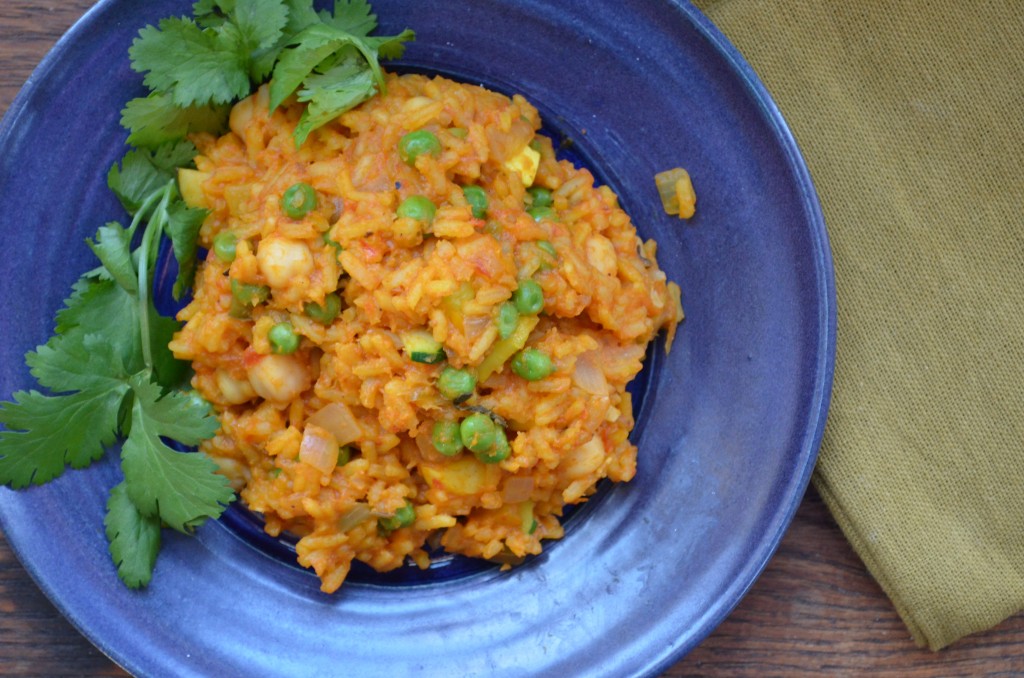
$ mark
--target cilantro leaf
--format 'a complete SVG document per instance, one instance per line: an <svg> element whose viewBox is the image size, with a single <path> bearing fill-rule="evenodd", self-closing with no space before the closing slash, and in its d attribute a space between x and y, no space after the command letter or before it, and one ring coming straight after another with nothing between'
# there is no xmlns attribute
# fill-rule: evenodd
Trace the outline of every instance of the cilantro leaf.
<svg viewBox="0 0 1024 678"><path fill-rule="evenodd" d="M313 108L296 130L296 145L301 145L311 132L385 87L379 58L396 58L404 52L404 43L416 37L409 29L395 36L372 37L368 34L377 28L377 18L366 0L335 0L332 12L317 12L309 0L198 0L193 5L194 18L170 18L142 29L129 50L133 69L144 74L144 83L153 91L148 97L131 100L122 112L122 124L131 131L129 142L146 148L194 131L209 131L222 126L225 118L218 106L246 96L253 86L271 76L271 110L275 109L301 87L309 93L305 100ZM342 81L336 68L357 54L362 57L361 69L346 69L351 81ZM329 87L304 82L312 74L332 73L333 81ZM366 87L364 69L369 70L377 87Z"/></svg>
<svg viewBox="0 0 1024 678"><path fill-rule="evenodd" d="M275 110L294 92L300 87L304 79L313 72L316 67L346 44L351 44L358 39L321 24L316 24L299 33L294 39L296 46L283 51L274 70L270 88L270 109Z"/></svg>
<svg viewBox="0 0 1024 678"><path fill-rule="evenodd" d="M209 212L205 209L188 207L183 201L177 200L170 204L167 211L167 223L164 231L171 240L175 257L178 263L178 274L172 290L175 299L180 299L193 282L196 265L195 261L200 227Z"/></svg>
<svg viewBox="0 0 1024 678"><path fill-rule="evenodd" d="M0 405L0 421L8 430L0 431L0 483L17 488L33 483L41 484L61 474L68 464L80 469L102 456L105 447L113 443L118 429L120 407L129 388L123 363L115 348L100 335L76 331L52 337L49 342L26 355L26 362L39 383L57 392L72 392L49 397L35 391L15 393L15 402Z"/></svg>
<svg viewBox="0 0 1024 678"><path fill-rule="evenodd" d="M132 260L131 247L131 233L116 222L110 222L98 230L95 242L87 240L89 246L100 260L112 279L128 292L133 294L138 291L138 277Z"/></svg>
<svg viewBox="0 0 1024 678"><path fill-rule="evenodd" d="M187 140L180 140L176 142L163 144L152 149L128 151L122 159L120 165L116 163L110 168L107 177L108 186L118 197L125 209L131 214L136 214L148 198L152 198L156 192L176 177L178 167L190 166L197 152L195 146Z"/></svg>
<svg viewBox="0 0 1024 678"><path fill-rule="evenodd" d="M143 515L157 518L176 530L186 532L207 519L218 517L234 496L226 478L216 473L217 465L205 454L176 452L162 440L169 437L185 445L193 445L217 431L219 423L210 413L209 408L178 392L164 393L142 372L131 379L134 397L131 431L122 447L122 466L130 499Z"/></svg>
<svg viewBox="0 0 1024 678"><path fill-rule="evenodd" d="M223 104L248 95L251 87L247 61L242 51L241 36L235 33L200 28L194 21L183 18L170 18L159 21L159 27L147 26L141 30L129 50L132 68L144 74L144 83L153 90L171 94L176 105L183 107L195 105Z"/></svg>
<svg viewBox="0 0 1024 678"><path fill-rule="evenodd" d="M204 28L217 28L227 21L227 14L233 10L235 5L235 0L199 0L193 4L193 17L197 24Z"/></svg>
<svg viewBox="0 0 1024 678"><path fill-rule="evenodd" d="M394 36L370 36L365 39L368 45L375 49L381 59L399 59L404 53L405 47L405 43L415 40L415 34L412 30L406 29L399 34Z"/></svg>
<svg viewBox="0 0 1024 678"><path fill-rule="evenodd" d="M165 389L183 388L187 386L189 376L191 372L189 364L176 359L171 351L167 348L175 333L180 329L180 324L173 318L158 314L151 303L148 315L149 334L152 351L152 367L154 380Z"/></svg>
<svg viewBox="0 0 1024 678"><path fill-rule="evenodd" d="M322 21L305 29L291 39L290 46L282 51L273 72L270 88L270 107L273 111L301 87L299 100L310 104L294 134L296 145L301 146L311 131L357 105L385 86L383 73L378 60L378 51L391 57L400 56L404 49L404 43L415 38L415 33L407 30L396 36L366 37L365 32L376 26L376 17L369 13L369 6L359 0L340 1L334 6L341 14L333 18L322 15Z"/></svg>
<svg viewBox="0 0 1024 678"><path fill-rule="evenodd" d="M270 74L281 47L281 40L289 26L289 5L283 0L203 0L193 5L194 19L172 18L161 21L158 28L148 26L142 30L129 51L134 69L145 74L144 81L153 91L170 96L175 106L184 107L213 103L222 104L247 96L251 87L250 80L261 82ZM173 119L165 109L160 115L166 120Z"/></svg>
<svg viewBox="0 0 1024 678"><path fill-rule="evenodd" d="M297 2L299 6L311 6L310 0L199 0L193 4L193 18L202 28L219 28L229 21L235 24L244 32L258 38L252 42L254 48L272 45L280 36L279 32L275 35L275 28L281 28L288 21L291 5Z"/></svg>
<svg viewBox="0 0 1024 678"><path fill-rule="evenodd" d="M285 37L282 40L282 44L291 44L291 39L303 30L321 21L321 19L309 0L285 0L285 4L288 10L288 20L283 32Z"/></svg>
<svg viewBox="0 0 1024 678"><path fill-rule="evenodd" d="M115 442L120 407L128 387L124 384L117 388L95 387L64 395L46 396L34 390L15 392L14 401L0 404L0 421L7 429L0 432L0 483L18 489L33 484L43 484L62 474L68 463L74 468L83 468L102 456L106 447Z"/></svg>
<svg viewBox="0 0 1024 678"><path fill-rule="evenodd" d="M159 518L144 516L132 502L128 494L125 482L121 482L111 490L107 503L107 513L104 520L105 531L109 544L109 552L117 568L120 579L131 588L140 588L146 586L151 579L155 562L161 543L161 531Z"/></svg>
<svg viewBox="0 0 1024 678"><path fill-rule="evenodd" d="M57 319L56 335L25 358L38 383L60 394L51 396L34 391L15 393L13 403L0 403L0 483L16 488L45 483L61 474L68 465L80 469L102 456L119 432L128 436L121 450L127 500L114 496L110 501L106 523L113 557L126 584L135 587L148 583L158 543L161 520L185 531L220 513L233 495L225 478L215 474L216 466L205 455L176 453L163 442L164 435L193 446L219 427L206 401L175 391L165 394L162 388L180 384L186 365L175 360L167 346L179 324L156 313L149 299L148 286L140 288L141 260L152 263L146 246L167 229L178 255L193 261L197 230L206 211L189 209L182 201L175 201L173 183L158 184L173 171L173 164L190 161L195 147L181 143L146 152L134 152L111 171L111 185L130 203L140 201L135 223L146 217L149 222L139 250L130 251L130 231L113 222L100 228L90 245L101 261L105 278L92 271L78 280ZM154 502L152 508L135 497Z"/></svg>
<svg viewBox="0 0 1024 678"><path fill-rule="evenodd" d="M137 299L112 280L91 280L83 277L74 285L72 295L65 302L65 308L57 313L57 334L65 334L76 328L83 335L96 335L115 352L126 373L133 373L142 369L144 364L139 332L124 330L139 326Z"/></svg>
<svg viewBox="0 0 1024 678"><path fill-rule="evenodd" d="M127 151L119 166L116 162L108 172L107 179L108 187L113 191L129 214L137 213L147 198L162 185L171 179L153 165L147 152L142 150Z"/></svg>
<svg viewBox="0 0 1024 678"><path fill-rule="evenodd" d="M123 363L112 346L99 335L76 333L53 336L45 345L37 347L36 351L26 354L25 360L39 384L56 392L105 388L117 391L126 382L127 376Z"/></svg>
<svg viewBox="0 0 1024 678"><path fill-rule="evenodd" d="M168 177L175 177L179 167L192 166L194 158L198 152L193 143L186 139L180 139L172 143L163 144L151 150L146 157L154 167Z"/></svg>
<svg viewBox="0 0 1024 678"><path fill-rule="evenodd" d="M377 26L377 17L372 12L371 6L364 0L335 0L333 13L321 12L320 17L324 23L342 31L361 37L367 37Z"/></svg>
<svg viewBox="0 0 1024 678"><path fill-rule="evenodd" d="M266 51L276 57L275 48L282 36L288 21L288 9L281 0L236 0L234 8L230 13L231 19L230 27L224 29L237 31L239 43L247 50L255 56ZM253 62L261 64L252 75L253 80L260 81L268 75L273 65L273 59L268 63L255 58Z"/></svg>
<svg viewBox="0 0 1024 678"><path fill-rule="evenodd" d="M180 107L175 105L172 95L164 93L152 93L148 96L130 100L121 112L121 125L130 131L127 143L140 147L151 148L180 139L193 132L211 132L216 133L225 130L230 109L227 105L215 105Z"/></svg>
<svg viewBox="0 0 1024 678"><path fill-rule="evenodd" d="M375 93L376 87L372 73L354 61L349 60L323 74L315 74L308 77L298 95L299 101L309 102L298 123L294 132L296 143L301 145L312 131L340 115Z"/></svg>

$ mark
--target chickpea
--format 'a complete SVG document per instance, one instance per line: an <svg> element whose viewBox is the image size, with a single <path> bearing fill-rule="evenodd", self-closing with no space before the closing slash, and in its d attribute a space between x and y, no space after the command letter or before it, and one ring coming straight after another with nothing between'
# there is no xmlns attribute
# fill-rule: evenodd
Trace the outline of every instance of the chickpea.
<svg viewBox="0 0 1024 678"><path fill-rule="evenodd" d="M306 278L311 274L314 268L314 259L306 244L280 236L272 236L260 242L256 256L258 268L271 287L280 288L288 286L291 281L297 278Z"/></svg>
<svg viewBox="0 0 1024 678"><path fill-rule="evenodd" d="M312 381L306 366L299 359L292 355L271 354L263 357L248 370L249 381L256 394L267 400L282 403L292 400L310 387Z"/></svg>
<svg viewBox="0 0 1024 678"><path fill-rule="evenodd" d="M241 380L234 377L229 373L221 368L215 371L215 380L223 402L230 405L237 405L248 401L255 397L256 393L248 380Z"/></svg>

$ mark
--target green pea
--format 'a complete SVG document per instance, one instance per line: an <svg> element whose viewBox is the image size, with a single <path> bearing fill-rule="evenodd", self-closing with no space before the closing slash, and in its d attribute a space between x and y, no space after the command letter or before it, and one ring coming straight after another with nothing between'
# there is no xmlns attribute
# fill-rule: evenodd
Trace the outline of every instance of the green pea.
<svg viewBox="0 0 1024 678"><path fill-rule="evenodd" d="M229 315L236 318L250 318L252 307L264 302L269 298L270 291L268 286L242 283L232 278L230 282L232 301Z"/></svg>
<svg viewBox="0 0 1024 678"><path fill-rule="evenodd" d="M471 396L476 386L476 378L468 371L446 366L441 372L437 381L437 387L442 396L457 403L462 402Z"/></svg>
<svg viewBox="0 0 1024 678"><path fill-rule="evenodd" d="M349 445L347 445L340 447L337 462L337 466L343 466L348 463L351 459L352 455L352 447Z"/></svg>
<svg viewBox="0 0 1024 678"><path fill-rule="evenodd" d="M497 463L507 458L511 454L511 449L504 431L501 427L495 427L495 442L488 450L479 452L474 451L474 454L479 461L489 464Z"/></svg>
<svg viewBox="0 0 1024 678"><path fill-rule="evenodd" d="M433 426L431 439L434 447L440 454L446 456L454 456L459 454L463 448L459 423L455 421L436 421Z"/></svg>
<svg viewBox="0 0 1024 678"><path fill-rule="evenodd" d="M506 339L513 333L517 326L520 316L520 314L514 302L509 301L503 303L499 308L497 323L500 339Z"/></svg>
<svg viewBox="0 0 1024 678"><path fill-rule="evenodd" d="M557 212L550 206L532 206L525 211L536 221L548 220L553 221L557 221Z"/></svg>
<svg viewBox="0 0 1024 678"><path fill-rule="evenodd" d="M407 500L404 506L400 508L391 517L381 518L378 521L378 525L381 531L389 533L397 529L408 527L414 524L416 518L415 507Z"/></svg>
<svg viewBox="0 0 1024 678"><path fill-rule="evenodd" d="M287 216L293 219L300 219L317 207L317 196L313 187L308 184L303 182L299 182L289 187L285 192L281 200L281 207Z"/></svg>
<svg viewBox="0 0 1024 678"><path fill-rule="evenodd" d="M460 432L463 444L474 453L486 452L494 446L497 436L496 432L497 428L491 418L485 414L479 413L473 413L463 419L460 425Z"/></svg>
<svg viewBox="0 0 1024 678"><path fill-rule="evenodd" d="M441 151L441 145L436 135L427 130L418 130L405 135L398 141L398 150L400 158L409 166L414 166L417 158L424 153L437 157Z"/></svg>
<svg viewBox="0 0 1024 678"><path fill-rule="evenodd" d="M427 197L420 195L412 195L405 199L399 206L396 213L400 217L408 217L418 221L429 222L433 220L436 212L436 207Z"/></svg>
<svg viewBox="0 0 1024 678"><path fill-rule="evenodd" d="M223 231L215 236L213 242L213 250L216 257L221 261L225 263L232 263L236 257L237 251L237 236L233 233L229 231Z"/></svg>
<svg viewBox="0 0 1024 678"><path fill-rule="evenodd" d="M470 205L472 209L472 213L475 218L481 219L485 217L489 204L489 200L483 188L473 185L462 187L463 194Z"/></svg>
<svg viewBox="0 0 1024 678"><path fill-rule="evenodd" d="M554 258L557 258L557 252L555 248L552 243L546 240L541 240L536 242L537 245L540 249Z"/></svg>
<svg viewBox="0 0 1024 678"><path fill-rule="evenodd" d="M525 315L533 315L538 313L543 309L544 303L544 298L543 291L540 285L535 281L527 279L520 282L519 286L513 293L512 300L520 314Z"/></svg>
<svg viewBox="0 0 1024 678"><path fill-rule="evenodd" d="M269 286L243 283L231 278L231 291L233 298L244 304L256 305L265 301L269 296Z"/></svg>
<svg viewBox="0 0 1024 678"><path fill-rule="evenodd" d="M296 351L300 342L300 337L289 322L282 322L273 326L269 331L267 337L273 353L280 354L289 354Z"/></svg>
<svg viewBox="0 0 1024 678"><path fill-rule="evenodd" d="M553 203L553 199L551 191L546 188L538 186L533 186L526 190L532 199L531 203L531 207L537 208L540 207L550 207Z"/></svg>
<svg viewBox="0 0 1024 678"><path fill-rule="evenodd" d="M333 293L325 296L323 305L312 302L308 302L304 304L304 311L307 316L318 323L325 325L330 325L340 312L341 304L341 300L338 294Z"/></svg>
<svg viewBox="0 0 1024 678"><path fill-rule="evenodd" d="M511 362L511 367L514 373L529 381L536 381L547 377L555 370L551 358L543 352L534 348L526 348L515 355Z"/></svg>

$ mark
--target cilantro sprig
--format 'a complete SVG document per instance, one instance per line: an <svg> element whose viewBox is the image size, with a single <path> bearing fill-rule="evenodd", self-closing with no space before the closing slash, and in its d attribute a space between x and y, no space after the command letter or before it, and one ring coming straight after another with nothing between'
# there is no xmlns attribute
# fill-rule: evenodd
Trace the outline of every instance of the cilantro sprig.
<svg viewBox="0 0 1024 678"><path fill-rule="evenodd" d="M214 435L220 426L208 403L187 387L188 366L176 361L167 346L179 324L158 314L150 296L160 240L168 238L179 268L172 292L177 299L186 294L193 281L199 229L208 212L190 207L182 200L176 181L178 168L190 166L197 150L185 137L195 132L224 132L231 105L270 79L272 110L293 96L307 106L293 134L298 148L313 131L386 87L378 59L399 57L414 34L407 30L395 36L371 36L378 22L366 0L336 0L331 12L315 10L311 0L200 0L193 5L193 17L172 17L141 29L129 52L132 68L141 74L150 94L128 101L121 113L131 149L109 170L106 181L132 219L127 227L116 221L102 225L87 243L101 263L78 279L56 318L55 336L26 355L26 363L42 390L16 391L11 402L0 402L0 484L17 489L47 483L68 470L88 467L119 439L123 480L110 491L104 525L111 555L123 583L135 589L151 581L164 526L188 534L208 519L219 517L235 495L206 454L177 451L172 441L189 448Z"/></svg>
<svg viewBox="0 0 1024 678"><path fill-rule="evenodd" d="M196 394L183 391L184 366L173 359L166 345L179 325L156 312L149 294L160 235L169 237L180 261L194 260L196 236L206 211L188 208L177 193L172 164L190 161L196 150L186 141L151 152L132 151L108 175L108 184L134 217L127 228L114 221L99 228L93 240L87 241L101 265L81 276L57 317L55 336L25 356L32 375L51 395L34 390L15 392L13 401L0 405L0 482L15 488L45 483L61 475L67 467L82 468L99 459L118 437L125 437L120 453L124 481L110 495L106 527L112 556L125 583L136 588L149 582L163 524L186 534L208 518L217 518L234 496L227 482L207 455L178 452L167 445L166 438L191 446L213 435L220 426L209 405ZM189 285L193 269L183 265L174 286L181 292Z"/></svg>
<svg viewBox="0 0 1024 678"><path fill-rule="evenodd" d="M192 132L214 131L223 127L227 113L226 104L248 95L253 88L271 78L271 109L276 108L294 93L308 106L293 135L297 146L301 146L311 132L385 88L379 58L398 58L403 52L405 43L415 38L410 29L393 36L370 36L377 26L377 19L366 0L335 0L333 12L314 11L311 0L201 0L193 5L193 18L173 17L142 29L129 51L133 69L144 74L144 82L152 91L149 96L130 100L122 113L122 124L130 130L129 144L152 147Z"/></svg>

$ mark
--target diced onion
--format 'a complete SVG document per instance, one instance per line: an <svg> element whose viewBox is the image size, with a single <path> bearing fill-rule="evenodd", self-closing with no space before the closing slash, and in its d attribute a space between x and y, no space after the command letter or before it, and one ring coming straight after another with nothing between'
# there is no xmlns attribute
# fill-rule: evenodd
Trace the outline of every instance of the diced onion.
<svg viewBox="0 0 1024 678"><path fill-rule="evenodd" d="M493 321L491 317L487 315L466 315L464 318L464 333L471 338L477 336L485 330Z"/></svg>
<svg viewBox="0 0 1024 678"><path fill-rule="evenodd" d="M602 396L608 394L608 384L603 371L595 360L596 356L594 352L589 352L581 355L577 358L572 378L575 384L588 393Z"/></svg>
<svg viewBox="0 0 1024 678"><path fill-rule="evenodd" d="M436 449L433 444L430 427L425 427L424 431L419 434L414 440L421 455L428 457L437 453Z"/></svg>
<svg viewBox="0 0 1024 678"><path fill-rule="evenodd" d="M511 477L504 483L503 494L503 501L506 503L517 503L525 501L529 499L534 488L534 479L531 477Z"/></svg>
<svg viewBox="0 0 1024 678"><path fill-rule="evenodd" d="M339 446L334 436L327 430L319 426L307 422L300 447L299 454L299 460L304 463L315 468L325 474L329 474L337 466L339 450Z"/></svg>
<svg viewBox="0 0 1024 678"><path fill-rule="evenodd" d="M599 363L604 374L613 381L625 382L632 378L641 368L646 348L640 344L627 344L622 346L612 345L606 345L601 349Z"/></svg>
<svg viewBox="0 0 1024 678"><path fill-rule="evenodd" d="M489 127L486 132L491 158L503 163L517 156L528 144L534 136L534 130L529 123L521 119L515 119L507 130L499 129L499 126Z"/></svg>
<svg viewBox="0 0 1024 678"><path fill-rule="evenodd" d="M655 181L664 210L667 214L680 216L680 218L691 218L695 212L696 197L689 174L682 168L675 168L655 174Z"/></svg>
<svg viewBox="0 0 1024 678"><path fill-rule="evenodd" d="M345 532L372 518L373 515L369 507L366 503L356 502L339 521L338 526L338 531Z"/></svg>
<svg viewBox="0 0 1024 678"><path fill-rule="evenodd" d="M341 402L334 402L327 405L309 417L308 422L325 429L331 433L339 446L348 444L362 437L362 431L358 422L347 405Z"/></svg>
<svg viewBox="0 0 1024 678"><path fill-rule="evenodd" d="M600 436L596 434L591 440L572 451L563 459L562 466L567 477L577 479L585 477L599 469L604 460L606 452L604 444Z"/></svg>

